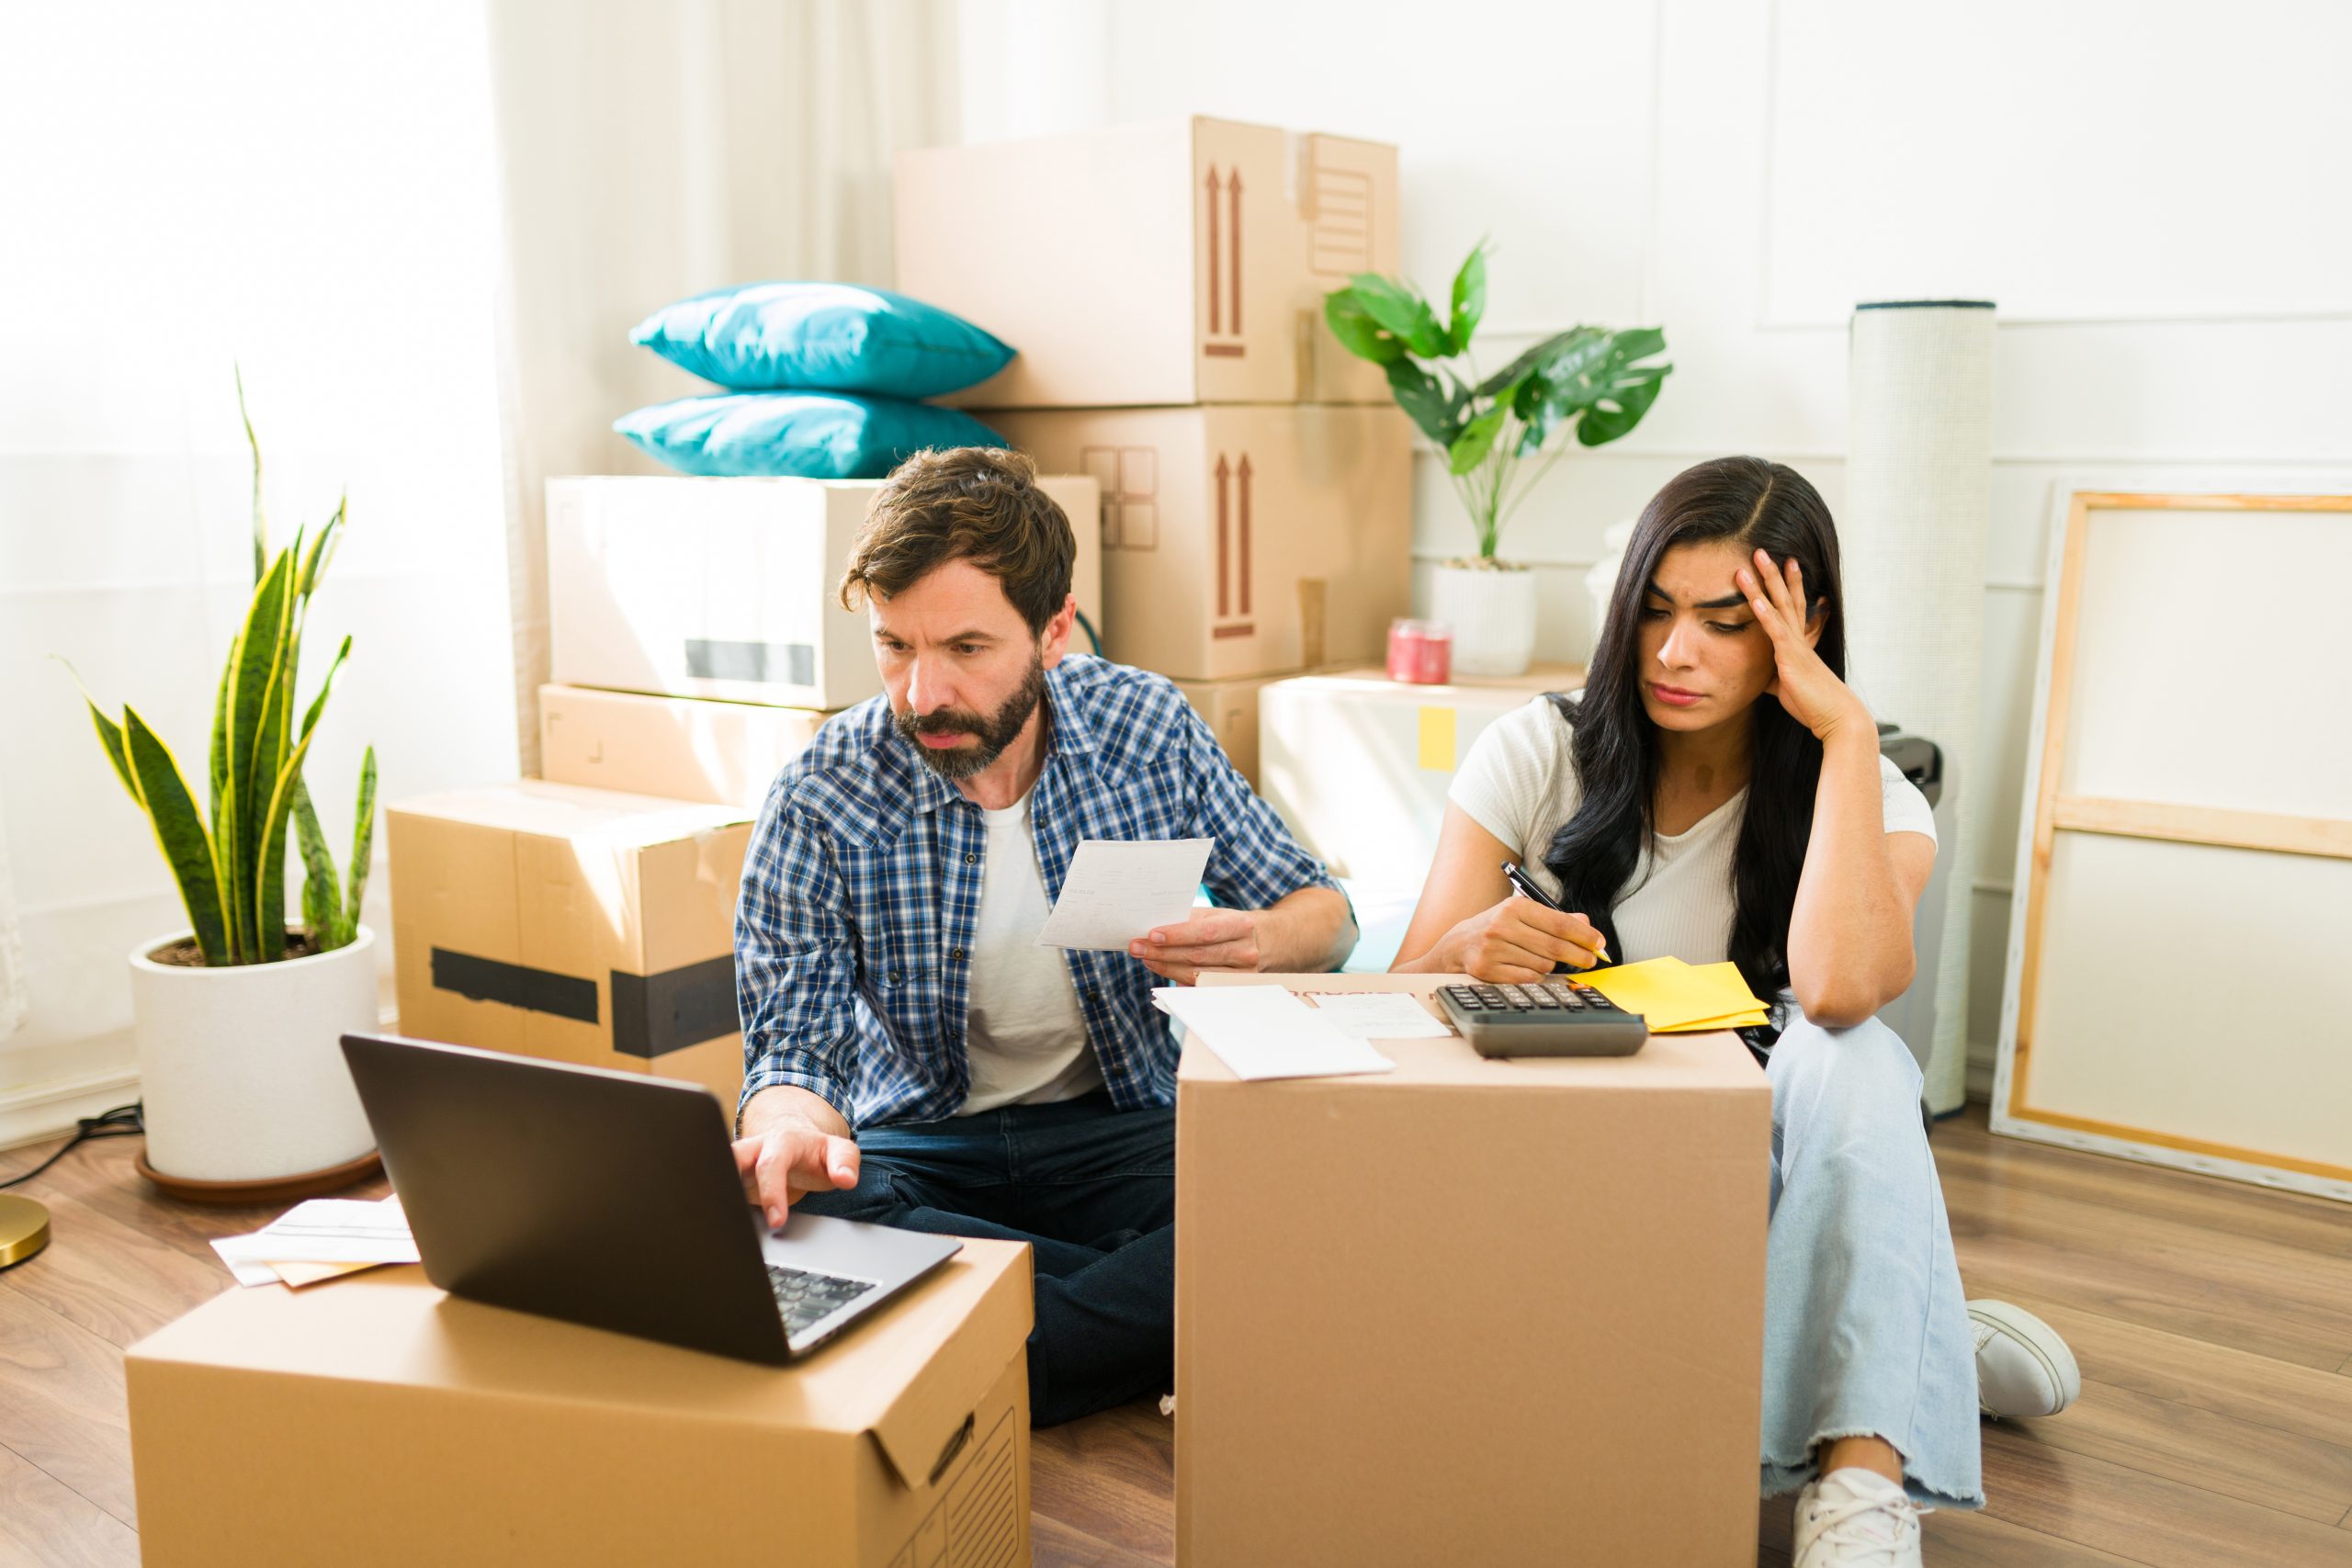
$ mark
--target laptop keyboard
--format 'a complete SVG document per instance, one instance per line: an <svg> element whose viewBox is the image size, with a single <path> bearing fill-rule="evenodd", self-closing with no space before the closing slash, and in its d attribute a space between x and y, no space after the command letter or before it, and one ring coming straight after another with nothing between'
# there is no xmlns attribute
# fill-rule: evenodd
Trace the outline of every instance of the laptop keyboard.
<svg viewBox="0 0 2352 1568"><path fill-rule="evenodd" d="M770 1264L766 1269L788 1336L797 1336L847 1303L876 1288L873 1282Z"/></svg>

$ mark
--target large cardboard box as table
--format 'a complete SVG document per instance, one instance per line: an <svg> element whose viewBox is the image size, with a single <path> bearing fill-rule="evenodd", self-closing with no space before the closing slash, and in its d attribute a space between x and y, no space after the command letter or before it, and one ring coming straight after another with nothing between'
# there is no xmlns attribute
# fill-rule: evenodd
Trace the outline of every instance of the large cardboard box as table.
<svg viewBox="0 0 2352 1568"><path fill-rule="evenodd" d="M883 691L866 614L843 608L837 597L852 543L882 481L645 476L551 478L546 487L552 679L558 682L615 690L716 698L822 711L850 706ZM1039 487L1067 513L1077 536L1072 591L1081 613L1103 629L1099 533L1087 523L1100 513L1096 485L1072 471L1039 475Z"/></svg>
<svg viewBox="0 0 2352 1568"><path fill-rule="evenodd" d="M401 801L387 808L399 1025L410 1036L701 1082L732 1111L741 1082L741 1043L734 988L733 918L754 813L741 807L662 799L529 780Z"/></svg>
<svg viewBox="0 0 2352 1568"><path fill-rule="evenodd" d="M1767 1081L1734 1035L1656 1036L1630 1058L1487 1061L1457 1037L1379 1042L1397 1068L1387 1075L1240 1083L1197 1038L1186 1043L1178 1076L1177 1560L1191 1568L1257 1565L1616 1563L1701 1568L1754 1563L1770 1111ZM1232 976L1295 988L1429 992L1452 976Z"/></svg>
<svg viewBox="0 0 2352 1568"><path fill-rule="evenodd" d="M681 698L552 684L539 687L541 771L546 781L634 794L759 809L775 777L808 745L831 713L708 699Z"/></svg>
<svg viewBox="0 0 2352 1568"><path fill-rule="evenodd" d="M1339 874L1373 889L1419 892L1433 858L1449 788L1461 761L1490 724L1543 693L1581 688L1585 672L1575 665L1538 664L1518 677L1460 677L1449 685L1424 685L1391 681L1383 668L1372 667L1290 678L1264 686L1258 698L1259 788L1302 842Z"/></svg>
<svg viewBox="0 0 2352 1568"><path fill-rule="evenodd" d="M1043 139L899 152L893 169L898 288L967 317L1020 350L1003 372L945 400L986 409L1297 401L1385 404L1389 393L1381 367L1347 354L1323 321L1323 297L1360 271L1397 272L1397 151L1393 145L1198 118L1102 128Z"/></svg>
<svg viewBox="0 0 2352 1568"><path fill-rule="evenodd" d="M1029 411L992 415L992 423L1045 468L1080 471L1098 481L1105 617L1101 624L1109 657L1186 681L1238 679L1383 659L1389 622L1409 607L1411 429L1403 412L1392 407L1257 406Z"/></svg>
<svg viewBox="0 0 2352 1568"><path fill-rule="evenodd" d="M149 1568L230 1568L312 1562L345 1568L476 1564L635 1568L677 1563L909 1568L1028 1562L1028 1417L1024 1342L1033 1316L1028 1249L1016 1243L972 1240L933 1275L800 1363L774 1369L445 1296L413 1267L373 1270L294 1292L277 1286L230 1291L130 1348L125 1365L142 1557ZM626 1237L616 1237L615 1267L627 1268Z"/></svg>

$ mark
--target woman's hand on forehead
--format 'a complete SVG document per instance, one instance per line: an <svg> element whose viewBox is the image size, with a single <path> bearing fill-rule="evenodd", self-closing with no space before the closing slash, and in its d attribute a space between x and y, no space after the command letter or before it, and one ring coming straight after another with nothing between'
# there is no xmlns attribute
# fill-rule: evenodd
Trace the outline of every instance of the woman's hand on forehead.
<svg viewBox="0 0 2352 1568"><path fill-rule="evenodd" d="M1750 564L1739 569L1735 579L1772 643L1776 667L1774 677L1764 690L1818 739L1826 739L1844 724L1858 722L1870 727L1871 717L1859 698L1819 656L1808 633L1809 607L1801 566L1793 558L1777 566L1764 549L1754 550Z"/></svg>

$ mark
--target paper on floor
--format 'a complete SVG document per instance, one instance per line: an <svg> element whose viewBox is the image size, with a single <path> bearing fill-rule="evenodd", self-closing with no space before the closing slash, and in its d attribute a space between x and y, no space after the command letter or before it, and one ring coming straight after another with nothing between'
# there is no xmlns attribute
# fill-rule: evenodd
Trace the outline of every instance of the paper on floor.
<svg viewBox="0 0 2352 1568"><path fill-rule="evenodd" d="M1387 1072L1396 1065L1360 1039L1352 1038L1279 985L1250 985L1215 987L1158 987L1152 992L1156 1005L1178 1019L1244 1080Z"/></svg>
<svg viewBox="0 0 2352 1568"><path fill-rule="evenodd" d="M1214 840L1203 838L1173 840L1083 840L1078 846L1057 897L1038 939L1040 944L1070 949L1121 952L1152 929L1188 919Z"/></svg>
<svg viewBox="0 0 2352 1568"><path fill-rule="evenodd" d="M1350 1037L1365 1040L1447 1037L1454 1032L1430 1012L1412 992L1313 992L1316 1011Z"/></svg>

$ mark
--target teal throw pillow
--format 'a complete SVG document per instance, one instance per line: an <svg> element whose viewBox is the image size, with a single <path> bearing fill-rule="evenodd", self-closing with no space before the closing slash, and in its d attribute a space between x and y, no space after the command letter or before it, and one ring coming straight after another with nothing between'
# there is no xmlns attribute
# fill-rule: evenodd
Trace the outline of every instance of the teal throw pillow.
<svg viewBox="0 0 2352 1568"><path fill-rule="evenodd" d="M687 399L639 409L615 422L614 428L649 455L690 475L725 477L798 477L827 479L880 478L918 450L966 446L1006 447L1005 439L968 415L955 410L888 399L808 392L739 392Z"/></svg>
<svg viewBox="0 0 2352 1568"><path fill-rule="evenodd" d="M983 380L1004 367L1015 352L999 339L947 311L893 292L836 283L766 282L715 290L664 307L636 327L630 338L688 371L729 389L828 390L912 399L941 396Z"/></svg>

